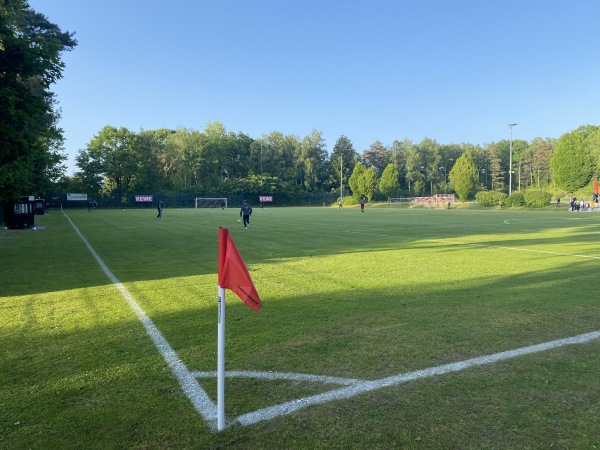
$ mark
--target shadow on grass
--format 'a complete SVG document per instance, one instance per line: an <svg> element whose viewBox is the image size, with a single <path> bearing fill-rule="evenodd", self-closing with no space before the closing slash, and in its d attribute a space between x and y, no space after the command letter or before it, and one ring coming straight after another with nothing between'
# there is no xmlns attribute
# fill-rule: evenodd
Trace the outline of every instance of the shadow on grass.
<svg viewBox="0 0 600 450"><path fill-rule="evenodd" d="M568 213L517 211L397 210L385 209L371 210L366 214L328 208L289 208L260 210L252 216L251 228L247 231L237 224L238 210L167 210L162 221L157 221L153 210L97 210L92 213L82 210L65 211L112 273L122 282L169 279L179 277L214 274L216 283L218 226L228 227L251 272L256 264L274 264L293 259L352 253L415 249L434 250L442 248L455 252L465 251L466 246L456 245L452 240L484 246L520 248L600 257L600 223L591 216L576 217ZM0 287L1 296L19 296L104 285L107 277L61 211L53 211L50 215L38 217L38 223L47 228L38 231L22 230L1 230L0 235L0 249L3 255L0 266L3 282ZM565 276L573 277L569 267L565 264ZM586 269L588 278L593 271L593 266Z"/></svg>

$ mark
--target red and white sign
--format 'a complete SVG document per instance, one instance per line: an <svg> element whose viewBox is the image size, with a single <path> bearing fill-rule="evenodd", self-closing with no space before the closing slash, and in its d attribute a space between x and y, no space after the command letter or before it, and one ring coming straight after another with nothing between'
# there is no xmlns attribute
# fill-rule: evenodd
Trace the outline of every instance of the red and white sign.
<svg viewBox="0 0 600 450"><path fill-rule="evenodd" d="M142 203L152 203L153 201L153 195L135 195L135 202Z"/></svg>
<svg viewBox="0 0 600 450"><path fill-rule="evenodd" d="M259 196L259 200L261 203L268 202L273 202L273 196Z"/></svg>

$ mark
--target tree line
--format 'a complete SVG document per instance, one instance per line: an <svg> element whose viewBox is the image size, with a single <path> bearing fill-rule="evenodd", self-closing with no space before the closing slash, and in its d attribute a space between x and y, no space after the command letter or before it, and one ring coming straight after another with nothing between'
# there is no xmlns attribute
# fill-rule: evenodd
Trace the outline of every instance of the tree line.
<svg viewBox="0 0 600 450"><path fill-rule="evenodd" d="M137 133L122 127L106 126L95 135L76 158L78 169L74 176L63 180L70 189L122 202L133 193L180 192L208 196L253 193L261 194L338 192L340 196L367 197L369 201L396 197L427 196L460 191L466 197L483 190L506 192L511 178L513 191L522 191L530 189L576 191L589 185L600 167L600 129L595 126L583 126L556 139L537 138L530 142L519 140L512 141L512 178L509 173L511 142L507 140L481 145L468 144L441 144L429 138L415 144L407 139L394 141L389 147L377 141L361 153L357 152L348 136L340 136L329 152L321 132L314 130L309 136L301 137L274 132L255 139L246 134L228 132L220 122L207 123L202 131L181 128L177 129L143 130ZM468 155L468 164L457 164L464 156ZM473 181L464 185L464 175Z"/></svg>

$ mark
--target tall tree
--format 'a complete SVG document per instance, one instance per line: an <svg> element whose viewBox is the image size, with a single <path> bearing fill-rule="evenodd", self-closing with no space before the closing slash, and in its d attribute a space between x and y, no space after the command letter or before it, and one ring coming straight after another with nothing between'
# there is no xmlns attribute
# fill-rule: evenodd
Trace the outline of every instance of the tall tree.
<svg viewBox="0 0 600 450"><path fill-rule="evenodd" d="M383 194L389 198L397 194L399 189L399 185L398 170L394 164L390 163L384 170L379 183L379 191Z"/></svg>
<svg viewBox="0 0 600 450"><path fill-rule="evenodd" d="M600 126L595 131L591 132L586 138L586 143L589 149L592 156L594 167L594 175L597 179L600 175Z"/></svg>
<svg viewBox="0 0 600 450"><path fill-rule="evenodd" d="M499 153L499 147L497 143L487 144L487 153L489 164L489 171L491 187L491 190L500 191L504 190L504 171L502 166L502 162Z"/></svg>
<svg viewBox="0 0 600 450"><path fill-rule="evenodd" d="M88 150L81 150L76 157L76 164L81 170L76 172L73 178L75 179L73 183L66 183L70 186L76 186L82 188L71 192L83 192L88 194L88 196L95 197L101 194L103 182L102 169L100 166L100 162L92 158Z"/></svg>
<svg viewBox="0 0 600 450"><path fill-rule="evenodd" d="M462 153L460 146L455 144L448 145L439 145L439 162L438 171L441 177L440 187L443 187L443 191L446 192L448 191L448 175L453 166L455 162Z"/></svg>
<svg viewBox="0 0 600 450"><path fill-rule="evenodd" d="M376 141L370 145L370 149L363 151L362 158L363 163L368 167L373 167L377 174L381 174L386 166L391 162L391 153L380 141Z"/></svg>
<svg viewBox="0 0 600 450"><path fill-rule="evenodd" d="M338 138L335 144L329 160L328 180L329 179L328 185L330 190L334 191L339 189L341 184L344 186L356 163L359 159L359 155L355 150L351 141L348 137L343 135Z"/></svg>
<svg viewBox="0 0 600 450"><path fill-rule="evenodd" d="M373 196L377 188L377 175L375 170L373 167L369 167L364 171L362 175L358 180L359 191L364 195L366 195L368 202L371 202Z"/></svg>
<svg viewBox="0 0 600 450"><path fill-rule="evenodd" d="M409 193L417 195L423 193L425 189L425 175L424 171L425 169L423 157L416 146L412 146L406 153L406 178L408 185Z"/></svg>
<svg viewBox="0 0 600 450"><path fill-rule="evenodd" d="M85 176L89 177L100 174L104 175L105 189L106 193L115 197L117 201L121 202L124 194L128 192L137 173L139 165L139 153L137 147L138 143L137 136L124 127L118 128L110 126L106 126L88 143L87 148L78 160L78 164Z"/></svg>
<svg viewBox="0 0 600 450"><path fill-rule="evenodd" d="M56 102L54 94L49 90L51 85L61 78L64 65L61 59L61 52L70 50L77 45L73 33L63 32L43 15L35 12L25 0L5 0L0 3L0 200L10 200L24 194L42 192L51 180L65 173L63 163L66 158L62 153L63 133L57 125L59 114L54 108Z"/></svg>
<svg viewBox="0 0 600 450"><path fill-rule="evenodd" d="M137 165L135 177L133 179L132 188L139 193L148 193L158 190L162 190L167 187L164 182L161 171L161 167L162 163L161 158L164 153L164 142L167 136L173 133L171 130L150 130L142 131L137 134L138 142L136 149L137 153L136 157Z"/></svg>
<svg viewBox="0 0 600 450"><path fill-rule="evenodd" d="M464 203L475 186L478 178L477 168L473 162L471 154L469 152L465 152L456 162L449 174L450 184L459 196L460 200Z"/></svg>
<svg viewBox="0 0 600 450"><path fill-rule="evenodd" d="M403 184L402 181L407 180L407 155L410 149L414 148L414 145L411 140L407 139L403 139L402 141L395 140L392 144L390 151L391 153L392 162L396 167L398 171L398 175L400 186L401 188Z"/></svg>
<svg viewBox="0 0 600 450"><path fill-rule="evenodd" d="M558 187L563 189L568 192L572 192L582 188L589 183L594 172L594 162L592 156L592 151L586 145L586 138L594 132L587 127L582 127L569 133L563 134L557 141L551 163L554 179Z"/></svg>
<svg viewBox="0 0 600 450"><path fill-rule="evenodd" d="M367 193L361 190L361 179L366 169L364 165L360 162L357 162L350 177L348 181L349 186L352 192L353 196L356 200Z"/></svg>
<svg viewBox="0 0 600 450"><path fill-rule="evenodd" d="M485 150L481 146L468 143L462 143L456 147L458 151L455 155L455 161L465 152L470 153L473 161L477 169L478 175L478 187L475 188L487 189L487 172L489 164Z"/></svg>
<svg viewBox="0 0 600 450"><path fill-rule="evenodd" d="M179 128L172 134L167 136L164 145L165 153L163 167L164 172L169 178L169 182L175 190L188 191L198 191L200 171L205 158L204 151L204 136L196 130L191 130L184 128Z"/></svg>
<svg viewBox="0 0 600 450"><path fill-rule="evenodd" d="M416 146L421 154L422 163L422 172L425 176L424 181L428 184L430 196L434 194L434 184L437 184L441 178L439 170L440 160L441 162L440 145L434 140L426 138Z"/></svg>
<svg viewBox="0 0 600 450"><path fill-rule="evenodd" d="M303 186L307 191L314 191L318 190L324 185L324 181L326 177L326 168L325 163L327 158L327 154L325 148L325 142L320 131L313 130L311 134L305 137L301 142L300 153L298 160Z"/></svg>
<svg viewBox="0 0 600 450"><path fill-rule="evenodd" d="M268 135L261 138L260 155L260 165L261 175L270 176L280 180L284 183L290 185L301 184L299 177L300 170L297 163L301 150L301 144L299 138L293 135L285 135L280 132L273 132Z"/></svg>

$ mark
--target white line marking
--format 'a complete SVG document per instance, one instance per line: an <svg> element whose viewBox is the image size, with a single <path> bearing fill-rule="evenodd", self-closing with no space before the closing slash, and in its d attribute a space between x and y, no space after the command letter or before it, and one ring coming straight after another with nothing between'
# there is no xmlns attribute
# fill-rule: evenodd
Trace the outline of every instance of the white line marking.
<svg viewBox="0 0 600 450"><path fill-rule="evenodd" d="M473 247L492 248L525 252L539 253L555 255L560 256L565 256L581 258L592 259L600 259L599 256L584 255L578 254L574 254L533 249L491 245L486 244L468 243L464 242L447 240L437 239L425 239L426 241L444 243L448 243L456 245L475 246Z"/></svg>
<svg viewBox="0 0 600 450"><path fill-rule="evenodd" d="M280 379L294 381L298 381L317 382L327 384L335 384L351 386L357 384L364 383L365 380L337 377L295 373L267 372L256 371L226 371L226 377L237 378L255 378L267 380L273 380ZM192 375L198 378L216 378L217 374L217 371L208 371L206 372L192 372Z"/></svg>
<svg viewBox="0 0 600 450"><path fill-rule="evenodd" d="M121 294L135 313L167 364L179 382L183 390L190 400L195 408L208 424L211 429L216 430L217 408L208 395L198 383L196 379L179 358L174 350L168 343L164 337L151 320L137 303L129 291L114 275L108 268L80 231L71 220L67 214L63 211L63 213L100 266L109 279Z"/></svg>
<svg viewBox="0 0 600 450"><path fill-rule="evenodd" d="M540 253L561 256L565 256L590 259L600 259L600 256L596 256L549 251L514 247L472 243L451 240L437 239L422 239L425 241L458 245L479 247L486 248L492 248L525 252ZM384 238L392 237L390 238L397 238L397 235L393 235L378 233L347 231L342 231L346 233L353 233Z"/></svg>
<svg viewBox="0 0 600 450"><path fill-rule="evenodd" d="M303 408L336 400L347 399L363 393L416 380L459 371L472 367L480 366L517 357L575 344L586 343L600 338L600 331L597 331L577 336L548 342L457 362L389 377L378 380L361 382L362 383L299 399L238 416L236 420L243 426L251 425L261 421L272 419L279 416L290 414Z"/></svg>

